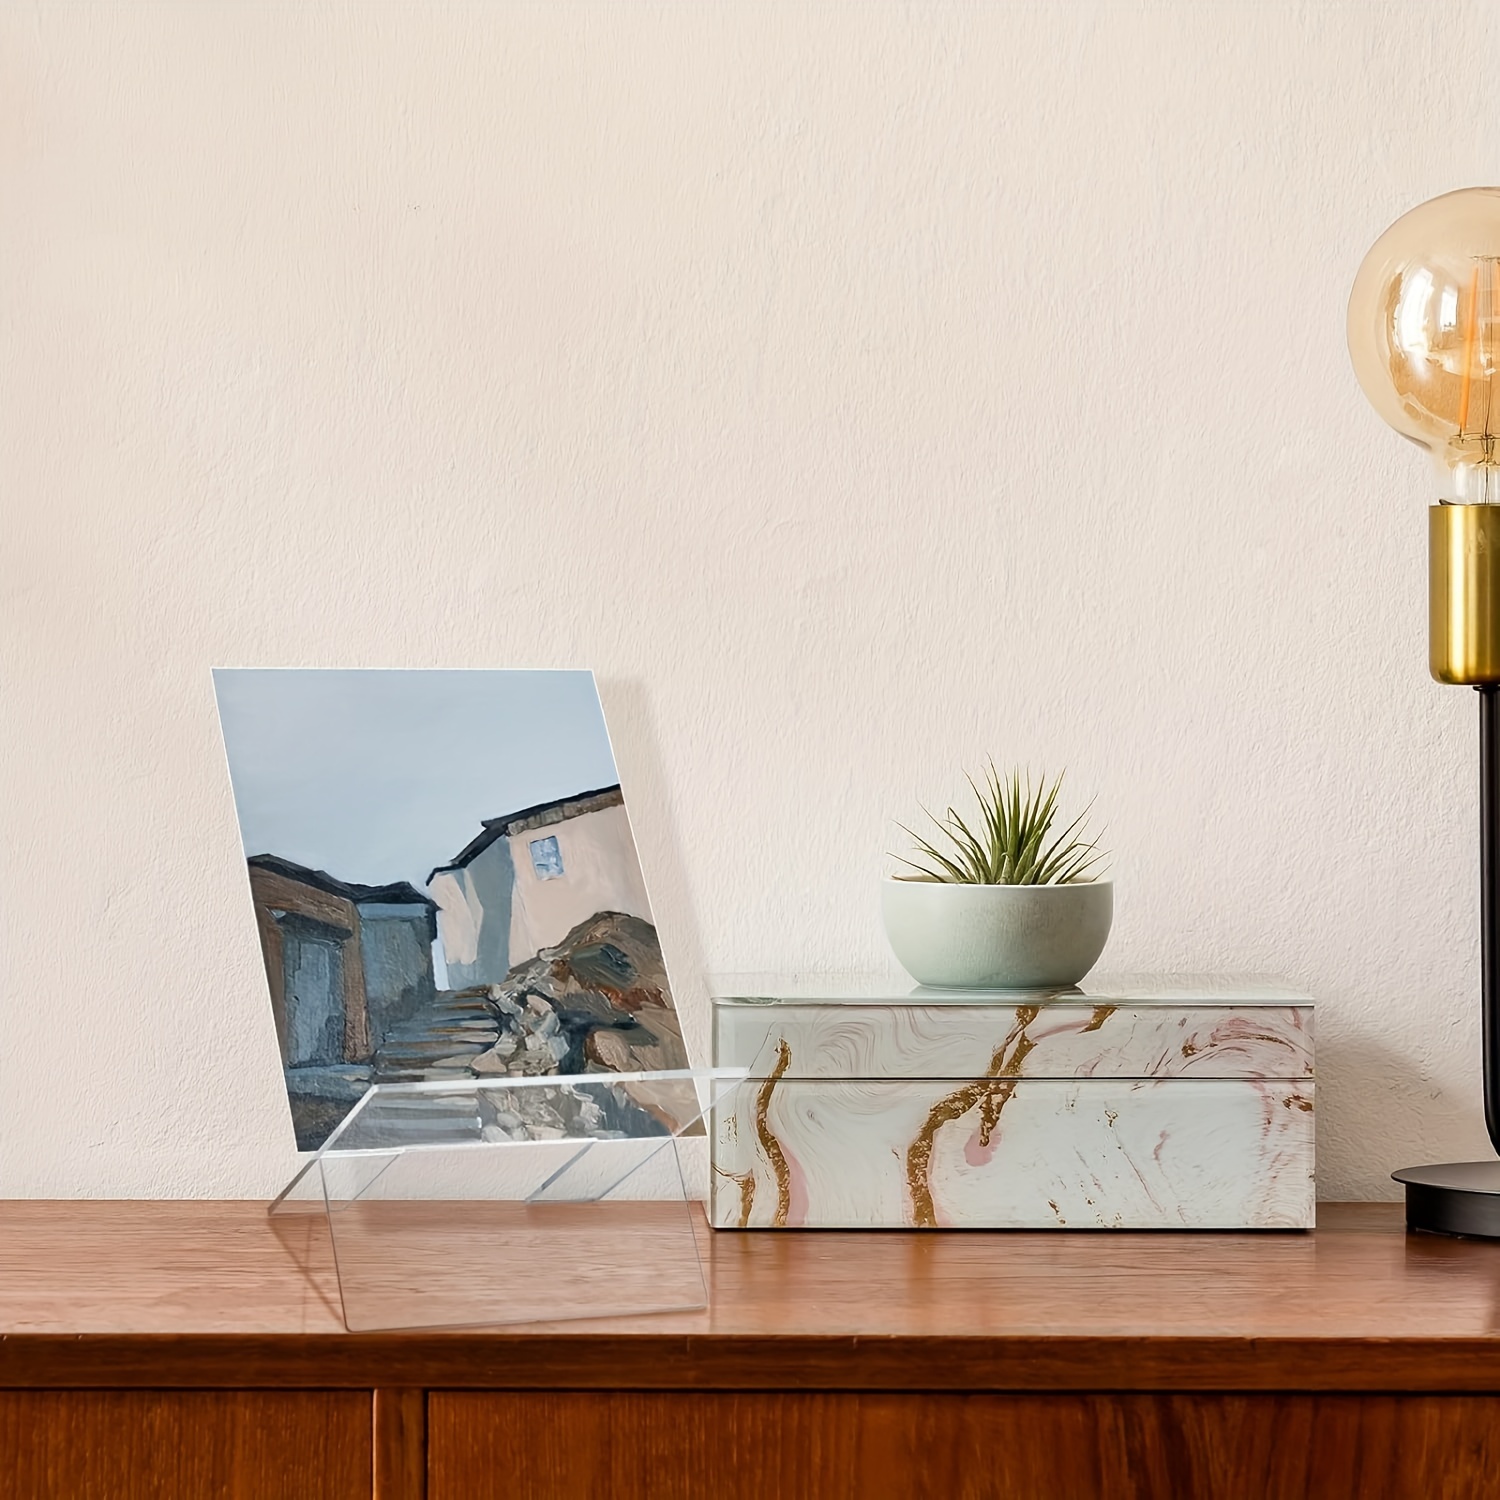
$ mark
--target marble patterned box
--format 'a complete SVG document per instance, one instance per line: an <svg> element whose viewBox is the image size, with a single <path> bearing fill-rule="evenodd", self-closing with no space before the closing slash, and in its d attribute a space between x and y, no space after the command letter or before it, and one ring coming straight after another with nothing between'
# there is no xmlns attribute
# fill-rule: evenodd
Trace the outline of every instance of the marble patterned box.
<svg viewBox="0 0 1500 1500"><path fill-rule="evenodd" d="M912 989L887 980L816 976L797 979L737 978L715 982L713 1008L714 1064L751 1070L716 1109L712 1137L711 1221L717 1228L1312 1228L1314 1221L1313 1003L1310 996L1272 980L1216 976L1092 979L1069 991L1041 994Z"/></svg>

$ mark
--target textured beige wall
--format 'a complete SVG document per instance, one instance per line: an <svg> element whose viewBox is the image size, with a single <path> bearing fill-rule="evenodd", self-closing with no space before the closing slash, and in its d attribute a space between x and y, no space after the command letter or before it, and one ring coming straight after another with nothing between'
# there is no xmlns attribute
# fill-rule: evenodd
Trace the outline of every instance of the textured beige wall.
<svg viewBox="0 0 1500 1500"><path fill-rule="evenodd" d="M591 665L598 670L663 939L701 1049L704 969L886 964L873 891L893 829L985 753L1057 768L1099 796L1119 887L1111 966L1279 970L1319 994L1321 1187L1328 1196L1384 1194L1393 1165L1478 1152L1474 696L1431 684L1424 670L1423 462L1365 409L1343 350L1344 300L1361 252L1394 215L1439 190L1500 177L1493 81L1500 15L1492 0L1349 3L633 4L37 3L0 10L0 490L3 496L3 1035L0 1039L0 1194L245 1194L274 1191L295 1160L209 681L209 665Z"/></svg>

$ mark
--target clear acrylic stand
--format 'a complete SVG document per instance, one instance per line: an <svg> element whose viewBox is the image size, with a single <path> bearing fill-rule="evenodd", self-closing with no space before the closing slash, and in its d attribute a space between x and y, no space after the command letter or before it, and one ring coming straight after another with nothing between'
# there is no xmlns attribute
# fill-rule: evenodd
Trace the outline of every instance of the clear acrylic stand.
<svg viewBox="0 0 1500 1500"><path fill-rule="evenodd" d="M344 1322L349 1331L534 1322L698 1309L706 1306L706 1290L680 1154L683 1137L704 1135L703 1117L749 1070L741 1068L385 1084L373 1086L272 1204L272 1215L325 1213L334 1251Z"/></svg>

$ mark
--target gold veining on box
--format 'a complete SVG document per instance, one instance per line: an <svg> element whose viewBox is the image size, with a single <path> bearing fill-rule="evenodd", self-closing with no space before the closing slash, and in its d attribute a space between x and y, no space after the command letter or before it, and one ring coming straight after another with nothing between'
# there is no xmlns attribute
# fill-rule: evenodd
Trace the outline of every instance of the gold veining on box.
<svg viewBox="0 0 1500 1500"><path fill-rule="evenodd" d="M925 1228L938 1226L928 1175L935 1137L942 1126L957 1120L978 1105L980 1109L980 1144L988 1146L1005 1105L1014 1093L1023 1061L1034 1045L1025 1029L1036 1020L1040 1008L1034 1005L1016 1008L1016 1023L996 1051L986 1076L953 1092L935 1105L907 1151L906 1172L914 1225Z"/></svg>

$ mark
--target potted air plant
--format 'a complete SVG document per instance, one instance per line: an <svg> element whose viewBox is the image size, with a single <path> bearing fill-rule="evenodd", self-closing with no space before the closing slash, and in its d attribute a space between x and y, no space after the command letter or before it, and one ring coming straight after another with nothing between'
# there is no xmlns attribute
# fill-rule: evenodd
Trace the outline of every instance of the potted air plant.
<svg viewBox="0 0 1500 1500"><path fill-rule="evenodd" d="M981 782L966 778L979 806L968 820L951 806L941 818L927 813L937 832L927 838L899 824L915 845L909 856L896 856L908 871L883 880L882 905L887 936L898 960L920 984L938 987L1064 988L1080 981L1096 963L1107 941L1112 919L1112 883L1095 875L1103 854L1085 828L1088 810L1054 833L1062 777L1036 785L1016 772L1003 781L991 762Z"/></svg>

